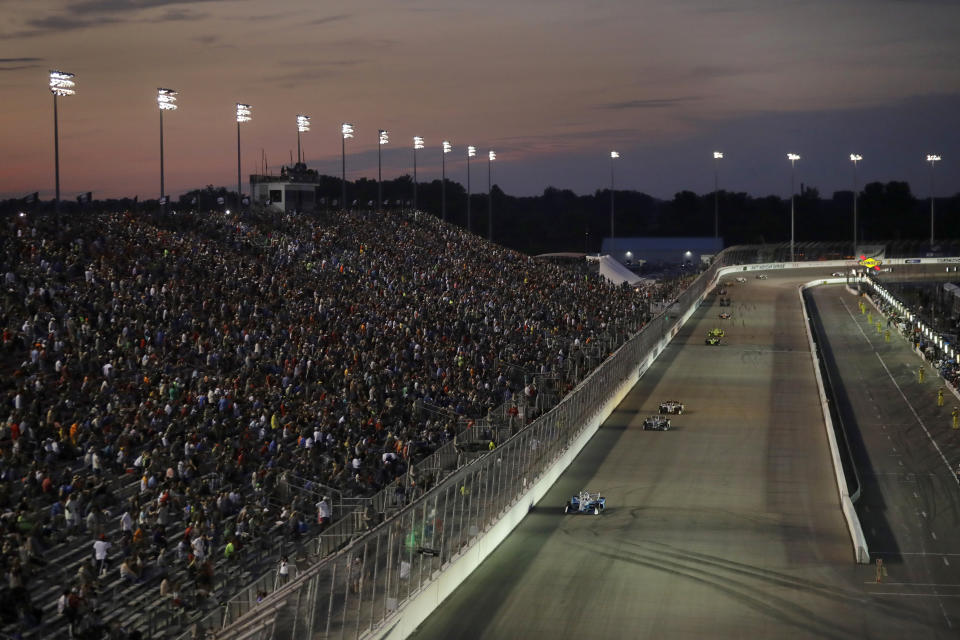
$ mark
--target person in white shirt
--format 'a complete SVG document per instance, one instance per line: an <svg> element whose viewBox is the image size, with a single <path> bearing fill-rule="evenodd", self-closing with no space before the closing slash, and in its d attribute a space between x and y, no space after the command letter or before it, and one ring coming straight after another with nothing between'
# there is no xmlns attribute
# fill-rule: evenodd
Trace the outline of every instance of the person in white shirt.
<svg viewBox="0 0 960 640"><path fill-rule="evenodd" d="M322 500L317 503L317 524L324 525L330 522L331 516L331 508L328 496L324 496Z"/></svg>
<svg viewBox="0 0 960 640"><path fill-rule="evenodd" d="M93 544L95 558L98 574L102 575L106 574L107 570L108 554L109 550L112 546L111 542L107 541L105 535L101 534L99 538Z"/></svg>

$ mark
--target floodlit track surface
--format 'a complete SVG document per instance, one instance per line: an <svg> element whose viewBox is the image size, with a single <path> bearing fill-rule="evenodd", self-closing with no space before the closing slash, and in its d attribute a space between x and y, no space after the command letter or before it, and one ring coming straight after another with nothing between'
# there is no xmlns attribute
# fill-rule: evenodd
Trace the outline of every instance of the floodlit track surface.
<svg viewBox="0 0 960 640"><path fill-rule="evenodd" d="M529 516L488 559L420 628L415 638L692 638L774 638L952 637L926 615L928 605L917 602L891 604L868 594L873 568L855 565L851 543L841 514L796 286L830 271L805 270L800 276L750 281L730 287L733 319L722 321L713 298L703 305ZM688 409L669 432L643 432L640 423L666 399L681 399ZM608 509L601 516L564 516L564 501L583 487L606 495ZM727 333L723 346L704 346L705 332L718 325Z"/></svg>
<svg viewBox="0 0 960 640"><path fill-rule="evenodd" d="M848 426L852 451L864 487L857 508L872 556L884 560L888 575L885 583L866 585L870 598L889 607L913 611L933 632L952 632L945 637L960 638L960 486L953 471L960 462L960 432L951 429L951 409L960 401L947 390L943 407L937 407L937 390L942 387L927 366L925 383L917 381L921 361L908 345L892 328L890 342L885 339L886 324L882 321L879 334L876 328L877 314L869 304L870 315L860 313L857 297L840 286L815 290L812 297L825 327L826 340L833 358L828 361L836 384L838 408Z"/></svg>

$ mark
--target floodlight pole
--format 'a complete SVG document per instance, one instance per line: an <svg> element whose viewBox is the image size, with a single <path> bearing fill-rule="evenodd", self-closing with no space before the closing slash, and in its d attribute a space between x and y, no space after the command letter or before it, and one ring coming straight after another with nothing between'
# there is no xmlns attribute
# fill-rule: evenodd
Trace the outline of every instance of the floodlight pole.
<svg viewBox="0 0 960 640"><path fill-rule="evenodd" d="M930 178L931 182L930 199L930 245L932 250L935 240L934 232L935 210L935 190L934 173L935 163L942 159L939 155L931 154L927 156L927 160L930 164Z"/></svg>
<svg viewBox="0 0 960 640"><path fill-rule="evenodd" d="M378 185L377 210L381 209L383 205L382 192L382 146L385 144L384 139L385 130L378 130Z"/></svg>
<svg viewBox="0 0 960 640"><path fill-rule="evenodd" d="M492 150L488 152L488 239L491 243L493 240L493 222L492 193L492 162L495 158L495 154Z"/></svg>
<svg viewBox="0 0 960 640"><path fill-rule="evenodd" d="M413 152L413 208L415 212L418 208L418 200L417 177L417 148L415 144Z"/></svg>
<svg viewBox="0 0 960 640"><path fill-rule="evenodd" d="M791 262L795 261L795 235L794 237L795 226L794 222L795 216L795 200L794 196L795 186L795 162L801 158L798 154L788 153L787 156L791 163L791 178L790 211L791 215L790 230L790 248Z"/></svg>
<svg viewBox="0 0 960 640"><path fill-rule="evenodd" d="M164 140L163 117L164 109L159 109L160 115L160 197L162 202L165 192L165 187L164 154ZM161 204L161 212L165 213L166 203Z"/></svg>
<svg viewBox="0 0 960 640"><path fill-rule="evenodd" d="M614 197L615 189L614 160L619 157L618 152L614 151L610 153L610 225L611 247L615 236L615 208Z"/></svg>
<svg viewBox="0 0 960 640"><path fill-rule="evenodd" d="M241 176L241 153L240 122L238 119L237 124L237 183L238 187L237 191L238 195L237 208L238 212L242 210L242 191L241 187L242 183Z"/></svg>
<svg viewBox="0 0 960 640"><path fill-rule="evenodd" d="M863 158L858 154L851 154L850 158L853 164L853 253L854 259L857 255L858 231L858 217L857 202L858 198L857 175L857 164Z"/></svg>
<svg viewBox="0 0 960 640"><path fill-rule="evenodd" d="M467 156L467 224L466 228L469 233L472 229L471 220L471 182L470 159L471 155L473 152L473 147L468 147Z"/></svg>
<svg viewBox="0 0 960 640"><path fill-rule="evenodd" d="M58 107L57 94L53 92L54 110L55 147L55 212L57 216L57 221L59 224L60 206L60 179L59 156L58 112Z"/></svg>
<svg viewBox="0 0 960 640"><path fill-rule="evenodd" d="M724 157L722 152L715 151L713 155L715 163L714 180L714 236L717 241L719 238L719 188L718 184L719 166L719 161Z"/></svg>
<svg viewBox="0 0 960 640"><path fill-rule="evenodd" d="M446 201L446 188L445 165L445 160L446 154L450 152L452 148L449 141L444 140L441 144L442 170L441 183L442 217L443 222L447 220Z"/></svg>
<svg viewBox="0 0 960 640"><path fill-rule="evenodd" d="M342 162L341 172L342 182L341 204L345 211L346 209L346 191L345 168L345 142L346 138L345 135L341 134L342 144L342 154L341 158Z"/></svg>

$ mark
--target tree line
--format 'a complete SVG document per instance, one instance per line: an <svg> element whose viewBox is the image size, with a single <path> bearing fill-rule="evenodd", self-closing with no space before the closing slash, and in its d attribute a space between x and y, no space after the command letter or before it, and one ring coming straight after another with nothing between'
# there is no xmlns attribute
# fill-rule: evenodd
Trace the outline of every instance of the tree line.
<svg viewBox="0 0 960 640"><path fill-rule="evenodd" d="M512 196L493 185L493 241L530 254L562 251L597 252L610 230L610 189L579 195L570 190L548 187L538 196ZM618 190L614 193L616 236L713 236L714 227L714 194L681 191L668 201L638 191ZM907 182L867 183L859 193L857 204L860 242L930 239L930 199L913 195ZM790 235L790 200L774 195L759 197L741 192L718 192L719 229L725 245L788 242ZM836 191L830 198L822 197L816 188L802 186L795 199L795 241L852 241L853 229L853 191ZM183 193L169 208L227 209L236 205L236 191L210 185ZM62 215L78 215L90 207L156 213L160 208L158 201L129 198L97 200L95 196L91 202L62 202ZM936 199L936 238L960 238L960 193ZM465 186L448 179L446 187L447 220L461 226L467 226L467 199ZM387 208L407 208L413 200L413 181L409 175L382 182ZM377 181L364 178L347 183L347 200L350 206L368 207L377 201ZM439 179L417 184L417 201L420 209L441 216L442 184ZM488 193L471 194L470 230L485 238L488 230ZM0 214L11 215L24 211L40 213L53 211L53 201L20 199L0 201ZM317 190L323 201L318 208L332 210L340 205L341 179L319 175Z"/></svg>

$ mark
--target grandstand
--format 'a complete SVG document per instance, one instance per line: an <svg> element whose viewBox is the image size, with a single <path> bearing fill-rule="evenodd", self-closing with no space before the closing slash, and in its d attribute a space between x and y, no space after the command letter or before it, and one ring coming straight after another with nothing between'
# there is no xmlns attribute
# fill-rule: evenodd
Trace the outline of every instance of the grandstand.
<svg viewBox="0 0 960 640"><path fill-rule="evenodd" d="M282 556L291 558L292 572L332 551L431 487L451 468L422 469L414 464L444 446L454 449L453 470L485 446L494 446L552 406L649 319L647 299L673 300L689 279L646 284L640 289L615 286L594 275L535 260L483 241L430 215L353 212L324 217L252 212L240 219L218 212L176 214L157 221L122 213L98 212L54 226L53 219L22 217L5 219L0 250L3 278L0 438L0 505L5 536L2 557L8 580L2 594L3 632L28 638L175 637L246 585L272 577ZM108 559L95 563L94 546Z"/></svg>

